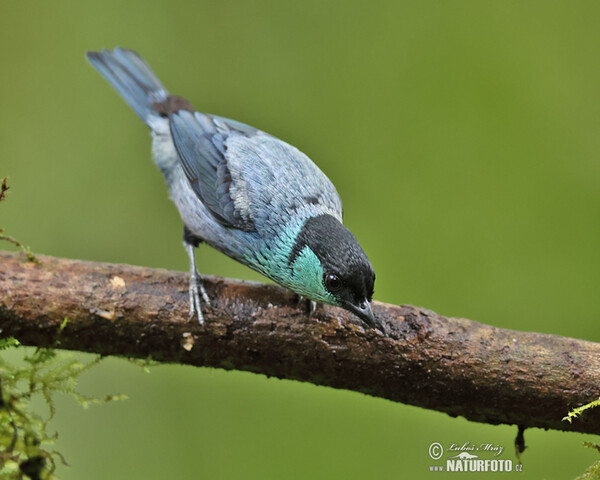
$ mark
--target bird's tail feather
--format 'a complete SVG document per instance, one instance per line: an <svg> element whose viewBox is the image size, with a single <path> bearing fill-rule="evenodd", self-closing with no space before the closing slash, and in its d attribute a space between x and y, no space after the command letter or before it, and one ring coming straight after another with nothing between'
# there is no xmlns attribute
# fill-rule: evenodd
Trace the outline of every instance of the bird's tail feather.
<svg viewBox="0 0 600 480"><path fill-rule="evenodd" d="M113 50L104 50L100 52L88 52L87 57L91 64L101 73L148 126L152 127L153 120L159 115L152 105L156 102L163 102L167 98L168 93L150 67L135 51L117 47Z"/></svg>

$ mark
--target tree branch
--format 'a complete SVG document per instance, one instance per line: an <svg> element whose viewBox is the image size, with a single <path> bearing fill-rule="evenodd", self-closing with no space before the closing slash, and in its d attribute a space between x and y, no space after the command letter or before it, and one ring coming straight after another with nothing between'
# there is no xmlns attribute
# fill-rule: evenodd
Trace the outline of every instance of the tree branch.
<svg viewBox="0 0 600 480"><path fill-rule="evenodd" d="M103 354L148 357L162 361L248 371L346 389L440 411L480 422L569 430L600 434L600 409L589 410L571 424L561 420L571 408L595 400L600 394L600 344L552 335L500 329L464 319L447 318L421 308L375 303L374 312L388 327L388 338L374 330L363 330L351 314L332 306L320 306L309 320L306 308L298 308L296 295L278 286L207 277L204 282L213 306L204 308L205 327L188 318L188 276L184 273L124 265L96 263L40 256L41 266L25 261L18 254L0 252L0 329L2 336L13 336L26 345L51 346L65 317L69 320L60 337L60 347Z"/></svg>

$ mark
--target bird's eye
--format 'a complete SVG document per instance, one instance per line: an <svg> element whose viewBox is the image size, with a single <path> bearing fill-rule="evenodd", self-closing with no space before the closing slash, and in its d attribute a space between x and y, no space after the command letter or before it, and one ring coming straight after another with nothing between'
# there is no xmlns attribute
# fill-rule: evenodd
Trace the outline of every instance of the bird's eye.
<svg viewBox="0 0 600 480"><path fill-rule="evenodd" d="M340 279L337 275L333 274L330 274L326 276L325 282L326 286L329 291L335 291L339 289L341 287L342 283Z"/></svg>

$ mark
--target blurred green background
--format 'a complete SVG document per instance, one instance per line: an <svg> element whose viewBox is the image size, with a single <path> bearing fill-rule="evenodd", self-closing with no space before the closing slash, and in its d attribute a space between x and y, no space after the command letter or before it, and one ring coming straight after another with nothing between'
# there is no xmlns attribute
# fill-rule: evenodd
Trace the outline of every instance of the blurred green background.
<svg viewBox="0 0 600 480"><path fill-rule="evenodd" d="M0 177L9 175L10 195L0 209L0 225L39 254L185 270L188 262L180 243L182 225L159 173L150 160L150 141L146 127L84 59L85 50L126 46L142 52L169 90L190 99L197 109L248 122L301 148L330 176L344 200L345 220L369 255L377 273L376 298L381 301L421 305L446 315L466 317L500 327L546 332L600 341L597 313L600 309L600 94L600 2L509 1L399 2L165 1L47 1L5 2L0 14ZM58 470L62 479L254 478L259 479L467 478L471 475L429 473L431 443L497 443L506 448L502 458L512 458L516 427L483 425L358 394L250 374L175 366L154 367L149 374L123 360L110 359L84 376L80 389L87 394L125 393L131 399L83 411L73 400L58 398L54 428L60 433L57 447L72 465ZM523 478L556 479L573 478L599 456L580 444L592 436L527 430ZM204 273L251 279L262 278L205 246L198 252L198 267ZM484 478L514 478L517 474L487 474Z"/></svg>

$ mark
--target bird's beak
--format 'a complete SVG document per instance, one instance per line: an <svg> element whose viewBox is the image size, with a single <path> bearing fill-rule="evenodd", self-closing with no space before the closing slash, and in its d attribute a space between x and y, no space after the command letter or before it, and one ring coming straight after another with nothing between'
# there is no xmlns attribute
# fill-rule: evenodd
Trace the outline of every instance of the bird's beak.
<svg viewBox="0 0 600 480"><path fill-rule="evenodd" d="M373 328L380 330L381 332L385 334L385 330L379 321L376 319L371 306L371 302L365 300L357 305L352 304L348 304L346 308L356 315L368 325Z"/></svg>

